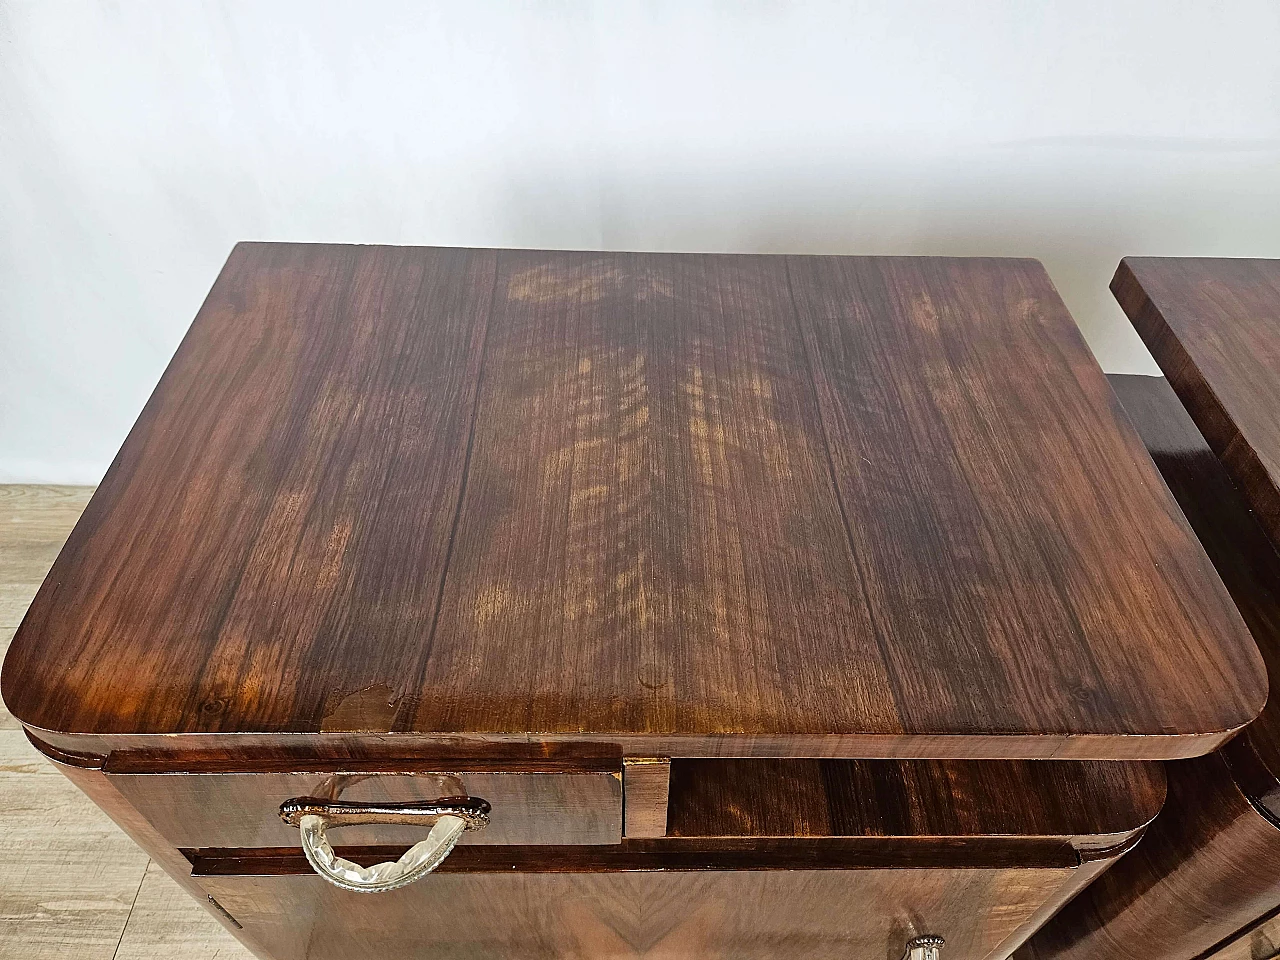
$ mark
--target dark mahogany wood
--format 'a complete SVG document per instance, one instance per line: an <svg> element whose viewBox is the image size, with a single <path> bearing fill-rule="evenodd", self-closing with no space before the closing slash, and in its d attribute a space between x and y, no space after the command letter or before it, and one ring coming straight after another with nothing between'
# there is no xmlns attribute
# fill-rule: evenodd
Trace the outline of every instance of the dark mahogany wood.
<svg viewBox="0 0 1280 960"><path fill-rule="evenodd" d="M874 948L887 956L915 934L942 933L953 957L1003 957L1136 840L1160 808L1165 788L1160 764L1123 762L890 760L866 761L672 760L668 837L593 846L466 846L457 848L434 875L393 894L363 895L338 891L313 874L297 847L180 850L156 828L155 801L145 806L122 784L147 776L160 785L182 777L225 780L224 758L183 757L183 772L155 773L152 759L124 754L93 766L87 758L54 757L55 762L223 923L261 956L282 960L358 955L376 958L421 954L508 957L594 955L605 929L632 954L669 955L671 928L697 934L698 955L828 957ZM394 858L403 848L339 848L342 855L365 863ZM218 812L176 792L169 803L195 822ZM384 757L369 763L377 771L391 763Z"/></svg>
<svg viewBox="0 0 1280 960"><path fill-rule="evenodd" d="M1131 836L1158 814L1164 799L1163 770L1156 764L1088 761L971 761L919 760L879 761L775 759L771 760L675 760L672 765L668 830L672 837L788 837L863 836L1056 838L1091 847L1112 847ZM1018 798L1002 804L1001 797Z"/></svg>
<svg viewBox="0 0 1280 960"><path fill-rule="evenodd" d="M1280 699L1273 698L1257 721L1214 756L1168 765L1169 797L1165 808L1137 848L1072 903L1029 943L1022 960L1130 960L1138 955L1187 960L1214 953L1223 941L1236 941L1266 913L1280 907L1280 830L1275 819L1280 797ZM1168 382L1159 377L1111 376L1112 384L1175 496L1215 564L1256 639L1273 678L1280 677L1280 557Z"/></svg>
<svg viewBox="0 0 1280 960"><path fill-rule="evenodd" d="M1221 460L1274 542L1280 543L1280 371L1280 260L1189 258L1125 258L1111 284L1114 293L1213 450Z"/></svg>
<svg viewBox="0 0 1280 960"><path fill-rule="evenodd" d="M1034 862L1048 852L1110 850L1138 834L1157 815L1164 798L1163 768L1151 763L1086 761L673 760L665 839L661 842L644 840L581 851L564 846L526 846L523 851L461 857L460 864L541 862L549 865L581 863L582 858L639 865L648 855L650 868L660 868L664 856L698 850L710 855L752 855L760 867L795 847L766 841L897 838L909 843L806 844L807 856L835 855L835 865L856 864L858 857L895 849L902 865L925 862L940 850L980 857L988 850L1000 851L1006 865ZM251 784L240 786L236 817L226 816L226 784L199 803L192 802L191 789L169 776L148 776L152 786L144 793L120 775L108 775L114 786L176 846L233 848L202 852L205 859L248 855L212 832L240 833L239 847L257 847L256 855L276 857L296 833L276 830L278 795L270 791L278 774L244 774L230 777L243 782L259 776L264 782L257 809L249 800ZM365 797L372 791L397 799L375 780L356 783L353 796ZM497 828L504 809L495 801L492 828ZM348 846L373 845L353 833ZM473 842L486 847L492 844L480 830Z"/></svg>
<svg viewBox="0 0 1280 960"><path fill-rule="evenodd" d="M1165 808L1138 844L1040 930L1020 952L1017 960L1131 960L1135 957L1159 957L1168 960L1193 960L1280 903L1280 830L1253 806L1237 784L1221 752L1207 756L1167 764L1168 796Z"/></svg>
<svg viewBox="0 0 1280 960"><path fill-rule="evenodd" d="M468 831L460 842L486 844L606 844L621 841L623 804L621 772L393 772L296 772L185 773L107 774L116 789L144 814L155 829L176 847L268 847L298 843L298 829L283 822L277 813L285 801L322 795L350 802L378 803L425 802L457 796L475 796L492 804L491 822L483 829ZM345 826L333 831L333 842L353 844L411 844L424 836L420 821L415 825L373 824Z"/></svg>
<svg viewBox="0 0 1280 960"><path fill-rule="evenodd" d="M603 740L644 756L779 755L1161 758L1209 751L1257 713L1265 696L1264 670L1231 602L1167 493L1040 265L1030 260L605 254L245 243L238 246L15 636L4 670L5 701L39 738L64 750L144 749L159 734L168 748L269 747L284 733L299 749L400 738L405 753L466 739L476 756L498 741Z"/></svg>
<svg viewBox="0 0 1280 960"><path fill-rule="evenodd" d="M961 960L1002 960L1035 924L1043 907L1099 869L1093 864L1080 868L825 870L820 869L687 871L442 873L389 896L354 897L313 876L203 876L198 882L243 928L237 932L244 942L274 960L393 960L400 957L470 957L551 960L561 958L734 958L738 960L846 960L851 957L899 960L910 938L929 933L947 939L941 956Z"/></svg>
<svg viewBox="0 0 1280 960"><path fill-rule="evenodd" d="M1257 643L1271 678L1280 680L1280 554L1262 529L1245 493L1236 487L1166 380L1156 377L1113 375L1109 379L1171 490L1220 575ZM1247 777L1246 791L1255 799L1265 801L1280 820L1280 697L1273 694L1261 715L1229 745L1237 775Z"/></svg>
<svg viewBox="0 0 1280 960"><path fill-rule="evenodd" d="M460 847L433 876L393 897L334 896L295 850L190 850L196 881L243 927L241 938L273 957L312 960L341 956L358 942L373 955L779 957L901 956L906 938L930 932L947 938L946 957L1003 957L1130 845L1159 809L1164 793L1161 766L1146 762L673 760L668 837L600 847ZM399 850L343 849L343 855L362 863L387 859Z"/></svg>

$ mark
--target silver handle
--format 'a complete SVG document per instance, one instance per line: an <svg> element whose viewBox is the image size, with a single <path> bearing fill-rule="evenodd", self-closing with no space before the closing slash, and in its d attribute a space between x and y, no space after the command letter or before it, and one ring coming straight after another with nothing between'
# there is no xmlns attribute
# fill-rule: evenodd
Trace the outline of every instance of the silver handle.
<svg viewBox="0 0 1280 960"><path fill-rule="evenodd" d="M945 944L945 940L941 937L930 935L926 935L910 939L906 945L906 951L902 960L939 960L939 948Z"/></svg>
<svg viewBox="0 0 1280 960"><path fill-rule="evenodd" d="M370 893L387 892L400 888L432 872L450 853L466 829L482 829L487 824L491 805L479 798L467 797L443 798L437 801L378 804L345 802L312 797L290 799L280 806L280 816L285 822L300 827L301 845L309 863L320 876L340 888L354 892ZM399 859L364 867L336 855L327 837L327 828L372 823L431 824L428 836L405 852Z"/></svg>

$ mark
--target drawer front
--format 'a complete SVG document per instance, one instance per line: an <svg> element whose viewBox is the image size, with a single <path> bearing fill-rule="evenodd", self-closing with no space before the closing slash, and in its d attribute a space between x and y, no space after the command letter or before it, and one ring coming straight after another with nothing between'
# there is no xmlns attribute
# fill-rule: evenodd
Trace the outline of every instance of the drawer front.
<svg viewBox="0 0 1280 960"><path fill-rule="evenodd" d="M107 777L165 839L178 848L208 848L299 847L299 832L279 818L280 803L298 797L320 797L336 800L373 803L424 801L463 794L485 799L493 806L488 827L465 833L461 842L487 845L536 844L574 845L617 844L622 837L622 783L619 771L560 772L483 772L455 773L333 772L221 773L109 773ZM335 828L332 841L344 845L404 845L423 839L426 831L421 825L365 824Z"/></svg>
<svg viewBox="0 0 1280 960"><path fill-rule="evenodd" d="M985 960L1005 957L1038 920L1037 913L1072 878L1073 868L1042 868L691 871L687 872L466 872L446 869L391 894L370 895L347 893L314 876L204 876L197 881L241 928L238 935L261 954L277 960L400 960L405 957L498 958L628 957L830 960L899 960L910 938L930 934L945 938L940 960Z"/></svg>

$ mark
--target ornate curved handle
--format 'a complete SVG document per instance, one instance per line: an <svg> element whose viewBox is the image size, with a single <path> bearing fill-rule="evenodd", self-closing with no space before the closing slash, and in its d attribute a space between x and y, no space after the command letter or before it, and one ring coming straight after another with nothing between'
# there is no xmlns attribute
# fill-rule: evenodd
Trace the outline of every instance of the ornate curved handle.
<svg viewBox="0 0 1280 960"><path fill-rule="evenodd" d="M376 804L348 802L312 797L290 799L281 805L280 816L285 822L299 827L303 851L315 871L326 880L345 890L368 893L385 892L400 888L430 873L448 856L466 829L482 829L489 821L490 805L484 799L469 797L443 798L435 801ZM336 855L326 835L327 828L372 823L413 824L432 824L427 838L414 845L398 859L364 867Z"/></svg>
<svg viewBox="0 0 1280 960"><path fill-rule="evenodd" d="M914 938L908 941L906 945L906 952L901 960L939 960L939 948L945 944L945 940L937 936L927 935Z"/></svg>

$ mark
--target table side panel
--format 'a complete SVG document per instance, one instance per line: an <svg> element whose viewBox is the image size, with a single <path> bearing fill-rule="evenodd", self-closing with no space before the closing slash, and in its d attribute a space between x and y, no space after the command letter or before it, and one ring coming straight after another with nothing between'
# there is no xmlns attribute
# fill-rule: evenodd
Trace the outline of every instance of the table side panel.
<svg viewBox="0 0 1280 960"><path fill-rule="evenodd" d="M1112 282L1113 292L1209 443L1227 469L1274 542L1280 544L1280 419L1275 415L1280 406L1280 260L1208 258L1124 258Z"/></svg>
<svg viewBox="0 0 1280 960"><path fill-rule="evenodd" d="M1018 960L1129 960L1143 955L1181 960L1192 960L1280 904L1280 830L1257 810L1236 785L1221 752L1203 757L1166 764L1169 794L1165 808L1137 846L1070 903L1021 949Z"/></svg>

